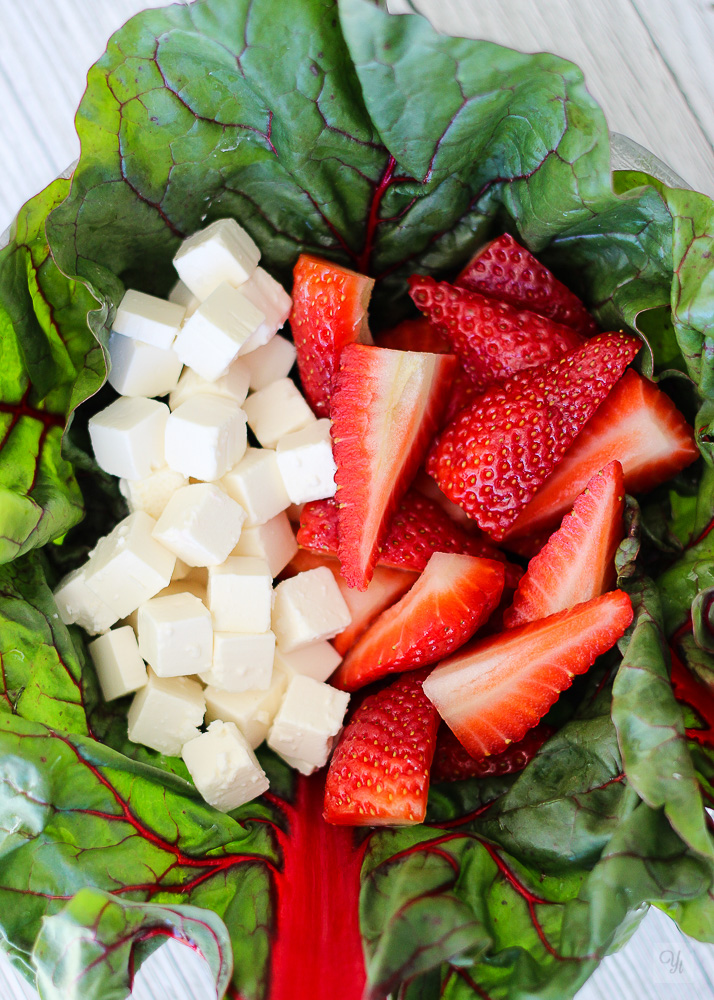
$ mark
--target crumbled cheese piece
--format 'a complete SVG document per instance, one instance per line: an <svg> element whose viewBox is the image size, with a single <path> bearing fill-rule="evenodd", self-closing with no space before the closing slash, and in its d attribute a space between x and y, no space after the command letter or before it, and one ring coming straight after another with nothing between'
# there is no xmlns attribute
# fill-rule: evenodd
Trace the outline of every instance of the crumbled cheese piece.
<svg viewBox="0 0 714 1000"><path fill-rule="evenodd" d="M88 644L88 650L95 667L103 697L107 701L133 693L146 684L148 679L145 664L140 654L135 634L130 626L123 626L107 632Z"/></svg>
<svg viewBox="0 0 714 1000"><path fill-rule="evenodd" d="M188 485L188 479L182 474L164 466L143 479L136 480L120 479L119 484L120 491L125 498L130 511L143 510L153 518L158 519L170 499L177 490Z"/></svg>
<svg viewBox="0 0 714 1000"><path fill-rule="evenodd" d="M125 396L139 396L152 397L164 395L176 387L183 366L172 349L164 350L113 332L109 338L108 347L111 365L108 375L108 381L117 392Z"/></svg>
<svg viewBox="0 0 714 1000"><path fill-rule="evenodd" d="M200 301L180 279L179 279L172 288L168 296L169 301L185 308L185 312L184 321L190 317L200 305Z"/></svg>
<svg viewBox="0 0 714 1000"><path fill-rule="evenodd" d="M223 375L234 360L243 346L265 321L265 314L245 298L240 291L227 283L218 286L183 325L174 343L174 348L181 361L207 380L212 381Z"/></svg>
<svg viewBox="0 0 714 1000"><path fill-rule="evenodd" d="M267 448L248 448L240 462L229 471L220 481L221 488L245 509L247 515L245 525L249 527L268 522L287 507L289 500L277 463L275 451Z"/></svg>
<svg viewBox="0 0 714 1000"><path fill-rule="evenodd" d="M237 692L256 690L267 690L271 684L275 651L275 637L272 631L257 634L253 633L218 632L214 632L213 656L210 669L200 672L201 679L204 683L226 691Z"/></svg>
<svg viewBox="0 0 714 1000"><path fill-rule="evenodd" d="M287 685L288 678L284 671L274 668L271 684L268 690L256 690L237 693L225 691L209 685L204 692L207 706L206 721L220 720L234 722L254 750L263 742L279 707Z"/></svg>
<svg viewBox="0 0 714 1000"><path fill-rule="evenodd" d="M245 514L242 508L214 483L195 483L182 488L172 496L156 524L153 535L159 542L190 566L216 566L223 562L238 542Z"/></svg>
<svg viewBox="0 0 714 1000"><path fill-rule="evenodd" d="M230 722L215 721L210 724L207 731L185 744L182 750L182 756L199 792L210 805L222 812L229 812L267 791L269 782L249 744L236 726Z"/></svg>
<svg viewBox="0 0 714 1000"><path fill-rule="evenodd" d="M117 310L112 329L117 333L164 350L171 348L185 315L185 307L132 289L127 289Z"/></svg>
<svg viewBox="0 0 714 1000"><path fill-rule="evenodd" d="M159 677L172 677L198 674L210 668L212 659L213 633L211 614L200 599L186 591L168 596L157 596L138 608L138 643L141 654Z"/></svg>
<svg viewBox="0 0 714 1000"><path fill-rule="evenodd" d="M292 503L303 503L335 496L336 488L335 480L336 466L333 458L332 443L330 432L331 420L324 418L309 424L306 428L283 436L277 443L276 456L281 475L288 494Z"/></svg>
<svg viewBox="0 0 714 1000"><path fill-rule="evenodd" d="M328 641L320 641L287 653L277 648L275 655L275 661L286 674L290 678L296 674L307 676L322 682L326 682L342 661L342 657Z"/></svg>
<svg viewBox="0 0 714 1000"><path fill-rule="evenodd" d="M257 558L230 556L222 564L209 568L208 587L208 604L213 616L214 630L219 631L256 633L266 632L270 629L273 599L272 576L266 562Z"/></svg>
<svg viewBox="0 0 714 1000"><path fill-rule="evenodd" d="M164 438L169 409L165 404L156 400L136 397L120 397L107 407L90 418L88 422L89 433L96 461L105 472L118 477L133 480L144 479L155 469L164 465Z"/></svg>
<svg viewBox="0 0 714 1000"><path fill-rule="evenodd" d="M247 446L246 415L236 402L213 395L197 394L190 397L170 414L166 423L165 442L166 461L169 467L189 477L205 481L214 481L220 478L243 457Z"/></svg>
<svg viewBox="0 0 714 1000"><path fill-rule="evenodd" d="M244 283L254 271L260 259L260 250L246 231L233 219L228 218L218 220L184 240L174 258L174 265L182 281L197 298L204 301L219 284L226 282L237 287Z"/></svg>
<svg viewBox="0 0 714 1000"><path fill-rule="evenodd" d="M251 276L240 288L241 293L257 308L265 314L265 320L255 331L241 348L240 355L249 353L267 344L283 326L288 319L292 306L291 298L279 283L262 268L258 267Z"/></svg>
<svg viewBox="0 0 714 1000"><path fill-rule="evenodd" d="M241 358L249 373L250 387L253 391L261 390L271 383L287 377L296 361L297 353L294 343L279 335L275 335L265 346L258 348Z"/></svg>
<svg viewBox="0 0 714 1000"><path fill-rule="evenodd" d="M167 755L178 756L186 742L197 737L205 712L205 701L200 684L185 677L159 678L148 668L148 682L136 693L128 711L128 737L133 742L142 744Z"/></svg>
<svg viewBox="0 0 714 1000"><path fill-rule="evenodd" d="M106 605L86 584L86 574L89 564L87 564L72 571L62 579L53 593L61 619L65 625L76 624L92 635L105 632L118 620L119 615Z"/></svg>
<svg viewBox="0 0 714 1000"><path fill-rule="evenodd" d="M197 394L212 395L217 396L231 400L241 406L247 397L249 385L249 375L247 369L241 360L236 360L229 367L224 375L212 382L207 381L189 368L184 369L176 388L169 396L169 406L172 411L192 396Z"/></svg>
<svg viewBox="0 0 714 1000"><path fill-rule="evenodd" d="M248 527L244 526L237 544L231 555L238 556L252 556L265 560L273 577L277 577L298 552L298 544L286 514L282 512L264 524Z"/></svg>
<svg viewBox="0 0 714 1000"><path fill-rule="evenodd" d="M270 747L304 773L308 774L326 764L336 738L341 731L350 696L324 683L303 675L294 675L289 681L285 695L268 734L267 741Z"/></svg>
<svg viewBox="0 0 714 1000"><path fill-rule="evenodd" d="M273 630L276 634L278 645L283 652L290 652L315 642L333 638L347 627L351 621L350 613L333 575L327 567L319 567L298 574L280 583L275 591L275 602L273 616Z"/></svg>
<svg viewBox="0 0 714 1000"><path fill-rule="evenodd" d="M248 423L263 447L274 448L283 436L302 429L316 421L314 414L296 386L290 378L283 378L254 393L245 401L244 408L247 415Z"/></svg>

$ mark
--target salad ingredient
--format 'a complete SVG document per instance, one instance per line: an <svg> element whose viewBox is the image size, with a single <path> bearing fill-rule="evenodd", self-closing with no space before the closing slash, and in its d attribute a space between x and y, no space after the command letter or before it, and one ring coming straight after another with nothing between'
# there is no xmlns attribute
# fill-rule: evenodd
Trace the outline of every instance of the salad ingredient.
<svg viewBox="0 0 714 1000"><path fill-rule="evenodd" d="M504 625L509 628L537 620L587 601L610 590L616 580L615 554L624 534L625 491L622 466L615 460L594 476L575 502L572 512L565 516L560 527L531 561L515 592L512 605L504 613Z"/></svg>
<svg viewBox="0 0 714 1000"><path fill-rule="evenodd" d="M263 633L271 629L271 614L273 606L273 582L267 562L253 557L229 556L218 565L209 567L207 597L215 630L245 633Z"/></svg>
<svg viewBox="0 0 714 1000"><path fill-rule="evenodd" d="M213 381L207 381L190 368L184 367L176 387L169 395L169 407L173 412L184 402L192 396L198 394L215 396L231 400L241 406L244 402L248 393L249 385L249 371L245 359L236 359L229 366L225 374Z"/></svg>
<svg viewBox="0 0 714 1000"><path fill-rule="evenodd" d="M170 290L167 297L169 301L184 307L185 311L184 320L194 313L200 304L201 300L193 294L186 284L179 278Z"/></svg>
<svg viewBox="0 0 714 1000"><path fill-rule="evenodd" d="M353 691L389 673L399 672L434 663L447 656L470 639L496 608L503 590L505 571L502 563L467 555L435 552L413 587L394 605L381 613L347 652L342 664L333 678L333 683L345 690Z"/></svg>
<svg viewBox="0 0 714 1000"><path fill-rule="evenodd" d="M353 714L336 748L329 766L325 787L325 819L330 823L355 825L415 824L423 821L426 809L430 772L439 720L436 712L421 689L426 670L406 673L387 687L368 696Z"/></svg>
<svg viewBox="0 0 714 1000"><path fill-rule="evenodd" d="M349 610L331 572L325 567L318 567L297 574L283 581L275 588L274 597L273 628L282 651L290 652L315 642L331 639L350 624Z"/></svg>
<svg viewBox="0 0 714 1000"><path fill-rule="evenodd" d="M286 513L283 511L265 523L242 528L240 538L232 553L238 556L252 556L264 560L268 565L270 573L273 578L278 576L294 557L298 550L298 545L291 525Z"/></svg>
<svg viewBox="0 0 714 1000"><path fill-rule="evenodd" d="M123 626L107 632L88 644L87 648L95 668L104 700L109 701L133 693L147 683L147 670L141 655L134 630L129 626Z"/></svg>
<svg viewBox="0 0 714 1000"><path fill-rule="evenodd" d="M205 721L209 723L216 720L235 723L248 742L252 749L256 749L266 738L284 695L288 679L284 671L274 664L273 674L270 685L267 689L257 689L241 692L231 692L208 684L203 691L206 705Z"/></svg>
<svg viewBox="0 0 714 1000"><path fill-rule="evenodd" d="M95 458L100 468L112 475L131 480L143 479L156 469L164 465L164 439L169 410L166 404L152 399L120 397L103 410L91 417L88 423L90 437Z"/></svg>
<svg viewBox="0 0 714 1000"><path fill-rule="evenodd" d="M298 504L334 495L336 466L333 458L330 432L331 424L330 419L324 418L309 424L306 428L283 436L278 443L276 449L276 456L281 476L291 502Z"/></svg>
<svg viewBox="0 0 714 1000"><path fill-rule="evenodd" d="M261 256L259 248L244 228L239 226L234 219L227 218L216 221L183 240L172 261L181 281L202 302L220 285L224 283L238 287L248 280L257 267Z"/></svg>
<svg viewBox="0 0 714 1000"><path fill-rule="evenodd" d="M292 299L279 282L261 267L256 267L252 274L240 287L240 294L263 313L265 318L241 348L239 354L243 356L267 345L284 325L288 318L292 307Z"/></svg>
<svg viewBox="0 0 714 1000"><path fill-rule="evenodd" d="M640 349L642 342L628 333L599 334L558 361L522 371L489 389L447 426L430 453L426 467L448 498L460 504L495 540L500 540L539 487L562 459L565 452Z"/></svg>
<svg viewBox="0 0 714 1000"><path fill-rule="evenodd" d="M341 352L347 344L355 342L369 344L373 343L368 324L368 307L374 284L374 279L309 254L300 254L293 270L293 310L291 316L291 328L297 351L297 362L303 389L312 408L318 417L330 416L330 401L333 380L338 368Z"/></svg>
<svg viewBox="0 0 714 1000"><path fill-rule="evenodd" d="M380 548L388 534L390 520L422 461L444 410L447 392L455 361L452 357L396 351L370 346L351 344L344 348L334 385L331 409L333 424L334 457L337 466L339 542L338 550L342 574L349 586L364 590L372 577Z"/></svg>
<svg viewBox="0 0 714 1000"><path fill-rule="evenodd" d="M319 641L288 653L276 649L275 661L278 669L284 671L288 679L297 674L311 677L316 680L326 682L341 662L342 657L333 644L327 641Z"/></svg>
<svg viewBox="0 0 714 1000"><path fill-rule="evenodd" d="M153 538L191 567L218 566L226 559L237 543L246 514L241 507L214 483L193 483L177 490L167 503L153 530Z"/></svg>
<svg viewBox="0 0 714 1000"><path fill-rule="evenodd" d="M173 349L160 349L141 341L113 332L109 338L108 347L110 362L108 381L117 392L125 396L151 397L164 395L176 389L183 365Z"/></svg>
<svg viewBox="0 0 714 1000"><path fill-rule="evenodd" d="M580 299L525 248L506 232L490 242L475 254L455 280L456 285L509 304L519 309L525 309L570 327L587 336L597 332L597 325Z"/></svg>
<svg viewBox="0 0 714 1000"><path fill-rule="evenodd" d="M447 725L441 725L438 731L432 769L432 782L461 781L476 777L482 778L492 775L504 775L518 772L524 769L535 756L543 745L555 731L552 727L544 723L540 723L528 731L521 740L509 744L507 748L499 753L473 758Z"/></svg>
<svg viewBox="0 0 714 1000"><path fill-rule="evenodd" d="M287 377L296 361L296 349L294 343L279 335L275 335L265 346L260 347L241 358L241 362L249 372L250 388L255 391L262 389L271 383Z"/></svg>
<svg viewBox="0 0 714 1000"><path fill-rule="evenodd" d="M252 749L235 724L231 722L212 721L206 731L184 743L181 755L198 790L206 802L222 812L230 812L268 790L269 782Z"/></svg>
<svg viewBox="0 0 714 1000"><path fill-rule="evenodd" d="M106 632L120 617L86 585L86 577L91 561L73 570L62 579L53 594L61 620L65 625L77 624L91 635Z"/></svg>
<svg viewBox="0 0 714 1000"><path fill-rule="evenodd" d="M350 696L325 683L297 673L289 679L286 691L268 734L267 741L269 746L302 774L309 775L326 764L335 740L342 727Z"/></svg>
<svg viewBox="0 0 714 1000"><path fill-rule="evenodd" d="M173 345L175 351L182 362L207 381L211 381L222 376L238 354L246 352L266 321L266 314L254 305L240 290L226 283L217 286L181 327Z"/></svg>
<svg viewBox="0 0 714 1000"><path fill-rule="evenodd" d="M612 647L632 621L632 607L628 595L618 589L570 609L474 643L441 663L424 682L424 692L460 741L474 757L503 752L510 742L520 740L530 728L537 724L563 691L570 687L574 676L586 672L598 656Z"/></svg>
<svg viewBox="0 0 714 1000"><path fill-rule="evenodd" d="M179 593L168 596L157 596L139 606L137 614L137 639L140 653L159 677L169 677L196 674L208 669L211 664L213 637L211 614L200 599L189 593Z"/></svg>
<svg viewBox="0 0 714 1000"><path fill-rule="evenodd" d="M275 634L269 630L261 633L214 631L212 657L209 669L202 670L199 675L202 682L224 691L234 692L266 690L271 686L276 648Z"/></svg>
<svg viewBox="0 0 714 1000"><path fill-rule="evenodd" d="M287 509L290 500L281 477L275 450L266 448L252 448L248 447L242 460L220 480L220 487L230 497L242 507L246 514L245 523L246 528L267 523Z"/></svg>
<svg viewBox="0 0 714 1000"><path fill-rule="evenodd" d="M170 350L185 317L185 309L179 305L133 289L127 289L117 309L113 323L114 332L128 338L134 339L162 350Z"/></svg>
<svg viewBox="0 0 714 1000"><path fill-rule="evenodd" d="M285 435L301 430L316 420L306 401L292 380L286 377L272 382L263 388L252 393L245 401L244 408L247 415L248 424L263 448L275 448L279 440Z"/></svg>
<svg viewBox="0 0 714 1000"><path fill-rule="evenodd" d="M466 373L482 392L494 382L518 371L553 361L583 345L583 339L575 330L534 313L442 281L438 282L431 277L413 275L409 280L410 294L414 302L432 324L439 335L447 340Z"/></svg>
<svg viewBox="0 0 714 1000"><path fill-rule="evenodd" d="M135 694L128 711L128 737L130 741L147 746L161 753L173 756L180 755L183 744L199 736L199 728L203 723L206 706L203 690L200 684L186 677L160 678L148 667L148 682Z"/></svg>
<svg viewBox="0 0 714 1000"><path fill-rule="evenodd" d="M165 428L165 458L169 467L187 477L209 482L217 481L244 456L247 445L247 427L246 414L236 402L213 395L198 393L189 397L170 413Z"/></svg>
<svg viewBox="0 0 714 1000"><path fill-rule="evenodd" d="M131 514L137 510L143 510L155 520L158 520L172 495L180 489L188 485L188 479L182 474L165 466L154 471L142 479L138 480L120 479L119 484L119 489L126 502Z"/></svg>
<svg viewBox="0 0 714 1000"><path fill-rule="evenodd" d="M437 331L434 325L424 316L417 319L408 319L403 321L396 326L379 334L377 341L378 346L395 350L410 351L443 354L451 353L451 347L449 341Z"/></svg>

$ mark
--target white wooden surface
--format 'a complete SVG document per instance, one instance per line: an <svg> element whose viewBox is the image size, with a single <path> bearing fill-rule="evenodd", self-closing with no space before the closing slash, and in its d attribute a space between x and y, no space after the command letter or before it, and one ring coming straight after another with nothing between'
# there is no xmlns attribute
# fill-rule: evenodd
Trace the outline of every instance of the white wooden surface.
<svg viewBox="0 0 714 1000"><path fill-rule="evenodd" d="M655 152L692 186L714 196L714 5L708 0L544 0L417 0L416 6L443 31L485 38L529 51L553 51L576 62L584 69L589 88L606 112L611 129L625 133ZM23 202L52 179L79 153L72 118L84 88L87 69L103 50L107 37L141 7L162 6L162 0L0 0L0 233ZM714 1000L714 948L690 942L660 912L652 910L621 954L608 958L581 991L577 1000ZM213 993L206 968L193 952L170 943L153 956L138 975L133 996L138 1000L209 1000ZM0 1000L36 1000L37 995L0 954ZM668 951L681 960L675 971L668 971ZM393 0L392 10L405 10L404 0Z"/></svg>

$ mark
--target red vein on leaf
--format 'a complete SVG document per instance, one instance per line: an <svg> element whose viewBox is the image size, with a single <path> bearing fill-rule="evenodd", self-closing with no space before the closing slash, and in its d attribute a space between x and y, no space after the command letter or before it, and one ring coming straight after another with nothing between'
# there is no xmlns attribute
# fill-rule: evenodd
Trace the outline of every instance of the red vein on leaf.
<svg viewBox="0 0 714 1000"><path fill-rule="evenodd" d="M462 826L487 812L498 800L499 796L489 802L466 814L455 819L438 823L431 823L429 825L439 829L449 829Z"/></svg>
<svg viewBox="0 0 714 1000"><path fill-rule="evenodd" d="M458 967L452 967L454 972L480 997L484 1000L491 1000L490 995L481 987L476 983L465 969Z"/></svg>
<svg viewBox="0 0 714 1000"><path fill-rule="evenodd" d="M379 211L382 200L386 192L394 182L394 171L396 167L396 160L390 155L383 174L374 191L371 201L368 214L363 249L357 261L358 270L362 273L368 274L370 262L374 246L375 233L379 222Z"/></svg>
<svg viewBox="0 0 714 1000"><path fill-rule="evenodd" d="M37 420L48 430L53 427L59 427L64 429L66 420L63 415L39 409L29 404L28 399L32 388L28 386L20 400L16 403L0 402L0 413L10 414L12 418L11 422L5 433L3 444L18 422L23 417L28 417Z"/></svg>
<svg viewBox="0 0 714 1000"><path fill-rule="evenodd" d="M678 701L686 705L703 721L703 726L686 728L685 733L687 738L704 746L714 748L714 696L708 688L697 680L683 662L675 647L674 638L670 646L670 653L672 661L671 681L675 697Z"/></svg>

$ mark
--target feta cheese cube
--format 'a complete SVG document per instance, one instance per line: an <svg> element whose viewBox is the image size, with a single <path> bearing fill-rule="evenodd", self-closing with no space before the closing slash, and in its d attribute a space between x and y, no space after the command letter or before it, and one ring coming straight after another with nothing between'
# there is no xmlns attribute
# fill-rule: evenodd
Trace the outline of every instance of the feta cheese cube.
<svg viewBox="0 0 714 1000"><path fill-rule="evenodd" d="M207 731L185 744L182 750L182 756L198 790L208 804L223 812L228 812L263 794L269 787L269 782L249 744L236 726L230 722L215 721L210 724Z"/></svg>
<svg viewBox="0 0 714 1000"><path fill-rule="evenodd" d="M208 604L213 617L215 631L257 633L270 630L273 599L272 576L266 562L256 558L231 556L220 565L210 568L208 580Z"/></svg>
<svg viewBox="0 0 714 1000"><path fill-rule="evenodd" d="M287 653L277 648L275 655L275 661L285 672L288 678L298 674L310 677L325 683L342 661L342 657L328 641L323 641L314 643L292 652Z"/></svg>
<svg viewBox="0 0 714 1000"><path fill-rule="evenodd" d="M176 387L182 368L182 364L172 349L164 350L114 332L110 335L108 346L111 364L108 376L108 380L115 390L125 396L139 396L152 397L164 395Z"/></svg>
<svg viewBox="0 0 714 1000"><path fill-rule="evenodd" d="M136 693L128 711L128 738L133 742L145 745L161 753L171 756L180 756L183 745L198 736L205 712L205 701L200 683L184 677L160 678L149 668L147 684Z"/></svg>
<svg viewBox="0 0 714 1000"><path fill-rule="evenodd" d="M350 613L333 575L327 567L318 567L300 573L280 583L275 591L275 602L273 616L273 630L276 634L278 645L283 652L291 652L316 642L333 638L351 623Z"/></svg>
<svg viewBox="0 0 714 1000"><path fill-rule="evenodd" d="M206 702L206 721L220 720L235 723L253 749L262 743L278 710L287 685L287 676L282 670L274 669L270 687L266 690L258 690L236 693L222 690L210 685L204 691Z"/></svg>
<svg viewBox="0 0 714 1000"><path fill-rule="evenodd" d="M275 451L267 448L248 448L240 462L229 471L220 481L220 487L246 510L246 526L253 526L267 522L277 515L287 507L289 500L277 463Z"/></svg>
<svg viewBox="0 0 714 1000"><path fill-rule="evenodd" d="M308 774L326 764L336 738L341 731L350 695L305 675L295 675L289 681L286 692L269 732L267 740L269 746L304 773Z"/></svg>
<svg viewBox="0 0 714 1000"><path fill-rule="evenodd" d="M237 287L245 282L257 267L260 256L260 250L247 232L232 219L219 219L184 240L174 258L174 265L182 281L196 297L204 301L220 283L227 282Z"/></svg>
<svg viewBox="0 0 714 1000"><path fill-rule="evenodd" d="M271 631L258 634L250 633L214 632L213 659L209 670L201 672L200 676L204 683L226 691L237 692L256 690L267 690L271 684L275 651L275 636Z"/></svg>
<svg viewBox="0 0 714 1000"><path fill-rule="evenodd" d="M246 367L240 360L236 360L229 367L225 374L213 382L206 381L190 368L185 368L176 388L169 397L169 406L172 411L192 396L198 394L219 396L233 401L240 406L247 398L249 383L249 375Z"/></svg>
<svg viewBox="0 0 714 1000"><path fill-rule="evenodd" d="M219 479L244 456L247 444L246 414L234 401L212 395L198 394L192 396L173 411L166 422L165 441L166 462L170 467L186 476L205 481L213 481Z"/></svg>
<svg viewBox="0 0 714 1000"><path fill-rule="evenodd" d="M255 391L262 389L271 383L287 377L296 360L297 352L293 343L280 335L276 335L267 344L243 356L242 360L249 372L250 388Z"/></svg>
<svg viewBox="0 0 714 1000"><path fill-rule="evenodd" d="M179 489L168 502L154 529L154 538L190 566L216 566L223 562L236 545L240 535L245 513L241 507L216 485L211 483L195 483Z"/></svg>
<svg viewBox="0 0 714 1000"><path fill-rule="evenodd" d="M200 304L200 299L197 298L183 282L179 279L172 288L168 296L169 301L185 308L184 321L189 318Z"/></svg>
<svg viewBox="0 0 714 1000"><path fill-rule="evenodd" d="M127 289L117 310L113 325L113 331L126 337L138 340L164 350L171 348L185 315L185 307L132 289Z"/></svg>
<svg viewBox="0 0 714 1000"><path fill-rule="evenodd" d="M306 428L283 436L277 443L276 456L283 481L292 503L302 503L334 496L336 489L335 479L336 465L333 458L332 443L330 434L331 422L327 417L309 424Z"/></svg>
<svg viewBox="0 0 714 1000"><path fill-rule="evenodd" d="M284 378L274 382L249 396L244 405L248 423L263 447L274 448L283 436L302 429L317 420L311 409L291 379Z"/></svg>
<svg viewBox="0 0 714 1000"><path fill-rule="evenodd" d="M153 518L158 520L166 505L175 492L188 484L188 479L182 474L165 466L149 474L146 478L138 480L120 479L119 484L120 491L125 498L130 511L143 510Z"/></svg>
<svg viewBox="0 0 714 1000"><path fill-rule="evenodd" d="M181 361L207 380L212 381L223 375L239 353L240 349L265 321L265 314L245 298L242 293L231 285L225 283L218 286L183 325L174 343L174 348Z"/></svg>
<svg viewBox="0 0 714 1000"><path fill-rule="evenodd" d="M169 409L165 404L156 400L137 397L120 397L107 407L90 418L88 422L89 433L96 461L105 472L118 477L133 480L144 479L155 469L164 465L164 438Z"/></svg>
<svg viewBox="0 0 714 1000"><path fill-rule="evenodd" d="M200 600L207 609L207 598L206 593L207 575L205 580L194 576L196 570L191 567L186 567L192 571L189 576L179 580L173 579L167 587L158 592L156 599L181 594L189 594ZM121 624L130 626L138 636L138 608L122 620Z"/></svg>
<svg viewBox="0 0 714 1000"><path fill-rule="evenodd" d="M169 587L175 582L181 581L188 578L194 568L185 563L181 559L177 558Z"/></svg>
<svg viewBox="0 0 714 1000"><path fill-rule="evenodd" d="M109 631L87 645L88 650L95 667L104 700L109 701L136 691L147 683L148 678L145 665L140 654L135 634L131 627L124 626Z"/></svg>
<svg viewBox="0 0 714 1000"><path fill-rule="evenodd" d="M143 511L136 511L120 522L110 533L99 541L91 556L85 577L87 586L120 618L125 617L169 584L175 563L175 556L151 535L156 521Z"/></svg>
<svg viewBox="0 0 714 1000"><path fill-rule="evenodd" d="M187 592L182 592L171 596L155 597L138 608L138 644L141 654L159 677L172 677L199 674L210 667L212 659L213 633L211 614L200 599Z"/></svg>
<svg viewBox="0 0 714 1000"><path fill-rule="evenodd" d="M265 320L243 345L240 351L241 356L267 344L288 319L292 306L291 298L279 283L262 268L257 267L251 276L240 288L241 293L257 308L265 314Z"/></svg>
<svg viewBox="0 0 714 1000"><path fill-rule="evenodd" d="M54 594L61 620L67 625L75 623L91 634L105 633L118 619L119 615L106 605L86 584L86 575L89 563L66 574L59 583Z"/></svg>
<svg viewBox="0 0 714 1000"><path fill-rule="evenodd" d="M286 514L282 512L264 524L243 528L238 542L231 555L236 556L252 556L265 560L273 578L277 577L296 554L298 550L298 544Z"/></svg>

